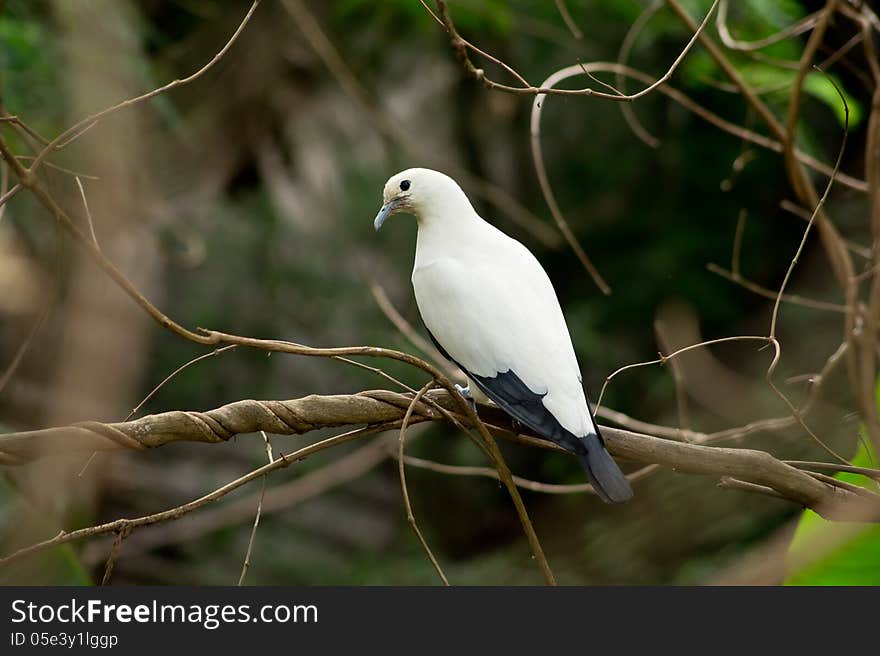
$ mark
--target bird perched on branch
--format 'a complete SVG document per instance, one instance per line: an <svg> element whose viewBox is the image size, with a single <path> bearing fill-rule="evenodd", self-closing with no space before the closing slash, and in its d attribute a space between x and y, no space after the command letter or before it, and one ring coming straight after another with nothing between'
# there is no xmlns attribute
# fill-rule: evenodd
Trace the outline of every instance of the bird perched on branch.
<svg viewBox="0 0 880 656"><path fill-rule="evenodd" d="M540 263L525 246L480 218L457 183L446 175L429 169L412 168L392 176L384 187L382 207L373 224L378 231L389 216L400 213L414 214L419 222L412 283L423 322L438 349L465 372L472 383L458 390L472 402L471 385L475 386L511 416L540 435L577 454L596 492L606 502L625 502L633 496L629 483L606 449L585 397L580 370L563 314L551 282Z"/></svg>

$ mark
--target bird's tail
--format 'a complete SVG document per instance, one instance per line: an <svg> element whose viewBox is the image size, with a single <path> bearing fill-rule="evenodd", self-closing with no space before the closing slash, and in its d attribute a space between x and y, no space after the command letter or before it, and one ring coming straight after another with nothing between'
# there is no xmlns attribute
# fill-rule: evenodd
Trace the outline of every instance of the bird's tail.
<svg viewBox="0 0 880 656"><path fill-rule="evenodd" d="M633 492L628 481L616 463L605 448L604 443L598 433L591 433L579 439L582 449L578 449L578 455L592 485L600 498L607 503L620 503L625 502L632 498Z"/></svg>

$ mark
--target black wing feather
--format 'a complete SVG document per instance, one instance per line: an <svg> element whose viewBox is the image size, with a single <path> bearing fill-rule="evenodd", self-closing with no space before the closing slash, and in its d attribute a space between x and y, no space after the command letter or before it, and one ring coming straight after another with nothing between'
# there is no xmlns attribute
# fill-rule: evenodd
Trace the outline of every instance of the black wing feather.
<svg viewBox="0 0 880 656"><path fill-rule="evenodd" d="M542 436L570 450L577 451L580 440L564 428L543 404L543 395L532 392L512 370L492 377L483 377L468 373L471 378L489 398L521 423Z"/></svg>
<svg viewBox="0 0 880 656"><path fill-rule="evenodd" d="M606 502L622 502L631 498L633 493L625 477L605 448L604 441L598 431L580 438L564 428L543 403L544 394L533 393L512 369L489 378L473 374L452 358L428 329L429 337L444 357L458 365L479 387L485 394L513 418L545 438L577 454L597 494Z"/></svg>
<svg viewBox="0 0 880 656"><path fill-rule="evenodd" d="M547 410L542 401L543 396L532 392L512 370L492 377L485 377L474 375L451 357L428 329L430 339L443 356L461 368L480 388L486 395L511 416L540 435L572 451L578 451L578 438L563 428L556 418Z"/></svg>
<svg viewBox="0 0 880 656"><path fill-rule="evenodd" d="M436 347L443 357L452 362L464 370L459 363L455 362L453 359L441 344L437 340L431 332L426 326L429 337L434 345Z"/></svg>

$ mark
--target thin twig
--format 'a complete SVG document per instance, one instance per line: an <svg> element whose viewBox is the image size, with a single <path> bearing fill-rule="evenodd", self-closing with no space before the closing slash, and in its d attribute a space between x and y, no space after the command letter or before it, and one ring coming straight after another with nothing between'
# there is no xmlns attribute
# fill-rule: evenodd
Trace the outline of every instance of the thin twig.
<svg viewBox="0 0 880 656"><path fill-rule="evenodd" d="M453 398L461 413L477 430L487 449L491 460L498 470L504 485L512 501L537 563L547 584L555 586L555 578L518 489L512 479L512 475L496 442L476 412L456 389L454 385L439 369L415 356L390 349L371 347L315 348L278 340L263 340L227 334L218 331L202 330L202 334L211 343L235 343L272 352L274 351L313 357L324 357L340 355L362 355L372 357L382 357L400 361L416 367L431 375Z"/></svg>
<svg viewBox="0 0 880 656"><path fill-rule="evenodd" d="M204 344L212 343L208 338L190 331L173 321L152 304L116 265L104 255L94 242L88 239L50 193L40 185L30 170L24 168L14 157L4 139L0 135L0 152L16 174L21 182L51 214L78 245L85 249L102 270L158 323L165 328L191 341Z"/></svg>
<svg viewBox="0 0 880 656"><path fill-rule="evenodd" d="M93 221L82 182L79 176L74 176L80 193L92 240L95 246L100 250L100 245L98 242L95 231Z"/></svg>
<svg viewBox="0 0 880 656"><path fill-rule="evenodd" d="M660 354L661 357L657 359L630 364L619 368L606 377L603 383L598 399L596 403L597 409L601 407L601 403L607 387L611 380L624 371L635 368L660 364L664 364L669 360L687 352L716 344L743 341L752 341L769 342L768 338L764 336L735 336L708 340L679 349L667 355Z"/></svg>
<svg viewBox="0 0 880 656"><path fill-rule="evenodd" d="M747 215L746 211L744 208L739 212L735 233L731 259L731 271L734 276L740 276L740 257L741 247Z"/></svg>
<svg viewBox="0 0 880 656"><path fill-rule="evenodd" d="M800 469L821 469L841 472L856 473L876 480L880 480L880 470L836 463L829 463L812 461L786 460L784 462Z"/></svg>
<svg viewBox="0 0 880 656"><path fill-rule="evenodd" d="M266 476L264 475L261 482L261 486L257 508L245 556L237 585L242 586L250 564L251 555L257 529L260 521L266 490ZM269 464L274 463L274 456L272 450L271 443L265 431L259 431L264 441Z"/></svg>
<svg viewBox="0 0 880 656"><path fill-rule="evenodd" d="M110 553L106 562L101 584L103 586L109 585L115 565L119 557L123 540L130 534L131 529L127 524L123 524L120 528L115 531L115 536Z"/></svg>
<svg viewBox="0 0 880 656"><path fill-rule="evenodd" d="M398 444L398 471L408 524L412 529L442 582L446 586L450 586L449 581L419 528L413 512L406 481L404 455L406 432L414 408L419 402L423 395L435 384L435 380L429 380L416 394L406 411L400 428Z"/></svg>
<svg viewBox="0 0 880 656"><path fill-rule="evenodd" d="M64 148L94 126L101 119L112 113L150 99L176 88L190 83L199 78L214 66L229 50L241 34L259 4L261 0L255 0L234 32L223 47L201 68L187 77L176 80L136 97L127 99L112 106L104 109L81 120L51 140L37 156L28 170L28 178L31 180L45 158L50 152Z"/></svg>
<svg viewBox="0 0 880 656"><path fill-rule="evenodd" d="M767 37L749 42L739 41L732 36L727 25L728 0L721 0L716 17L716 27L722 42L728 49L739 51L751 51L761 49L787 39L792 38L813 29L821 12L815 12L803 18L789 26Z"/></svg>
<svg viewBox="0 0 880 656"><path fill-rule="evenodd" d="M145 404L166 384L177 375L189 367L199 362L208 358L213 357L227 351L237 348L235 344L215 349L208 353L196 357L190 360L176 369L164 379L147 394L142 401L135 406L123 421L129 421L141 408Z"/></svg>
<svg viewBox="0 0 880 656"><path fill-rule="evenodd" d="M63 167L44 159L43 165L47 167L73 177L78 177L82 179L93 181L98 181L102 178L98 176L88 174ZM37 158L35 156L23 155L16 155L17 159L27 161L31 161Z"/></svg>
<svg viewBox="0 0 880 656"><path fill-rule="evenodd" d="M631 25L621 44L618 54L617 63L622 66L626 65L636 40L650 20L663 5L663 0L655 0L645 8ZM650 147L657 149L661 142L649 132L638 119L631 104L627 103L620 103L620 108L626 122L637 138ZM625 76L619 71L616 75L616 85L618 89L624 90Z"/></svg>
<svg viewBox="0 0 880 656"><path fill-rule="evenodd" d="M0 392L2 392L14 374L26 354L30 348L36 336L40 331L51 311L54 298L54 293L34 323L26 338L19 347L9 364L0 376Z"/></svg>
<svg viewBox="0 0 880 656"><path fill-rule="evenodd" d="M499 481L497 470L488 467L460 466L446 464L411 456L404 456L404 462L408 465L423 469L453 476L467 476L484 477ZM518 476L513 477L518 487L531 491L548 494L570 494L585 493L596 494L591 484L587 483L563 485L546 483L535 481ZM629 482L633 482L643 479L659 470L658 465L648 465L626 476ZM399 453L392 454L399 460Z"/></svg>
<svg viewBox="0 0 880 656"><path fill-rule="evenodd" d="M518 81L525 86L530 86L524 77L520 74L512 67L503 61L479 48L459 35L463 45L502 68L506 71ZM429 13L439 25L446 27L442 19L437 16L428 6L424 0L419 0L422 5Z"/></svg>
<svg viewBox="0 0 880 656"><path fill-rule="evenodd" d="M377 305L383 313L394 325L406 339L423 353L427 355L451 377L462 376L461 372L449 366L439 350L422 337L394 306L383 287L375 279L370 279L368 283L370 291Z"/></svg>
<svg viewBox="0 0 880 656"><path fill-rule="evenodd" d="M7 464L18 464L61 452L153 448L179 441L222 443L237 434L265 431L280 434L300 434L327 427L363 424L376 429L399 428L405 412L412 404L412 397L382 390L350 395L324 396L313 395L299 399L283 401L240 401L206 412L166 412L125 423L105 424L94 422L72 426L0 435L0 453ZM822 498L824 488L805 487L790 469L779 469L778 462L768 454L749 450L701 446L603 426L601 428L611 454L626 459L672 467L680 471L720 475L736 470L738 478L769 485L811 504ZM537 447L565 452L550 442L528 435L515 435L504 412L492 406L480 406L480 413L496 435ZM413 409L409 424L447 419L423 401ZM461 396L438 391L430 394L434 401L448 408L457 408ZM823 371L827 372L841 358L842 350L837 350ZM711 434L707 437L729 437L733 435ZM337 442L329 442L321 448L332 446ZM732 430L749 430L748 426Z"/></svg>
<svg viewBox="0 0 880 656"><path fill-rule="evenodd" d="M785 289L802 253L811 229L815 220L825 203L833 185L836 173L841 163L845 150L849 129L849 108L844 95L830 76L826 76L837 92L843 103L844 109L844 133L832 174L827 183L824 192L817 202L794 256L789 265L775 301L771 319L769 337L776 338L776 327L779 309Z"/></svg>
<svg viewBox="0 0 880 656"><path fill-rule="evenodd" d="M5 214L6 200L7 193L9 192L9 167L2 161L0 161L0 222Z"/></svg>
<svg viewBox="0 0 880 656"><path fill-rule="evenodd" d="M790 213L808 223L812 215L812 212L787 199L780 202L780 208ZM873 255L870 248L849 240L843 240L848 250L857 255L868 260L872 259ZM837 181L840 182L839 176Z"/></svg>
<svg viewBox="0 0 880 656"><path fill-rule="evenodd" d="M847 310L846 306L829 302L812 299L795 294L784 293L780 296L779 291L771 290L752 281L733 271L729 271L713 263L707 263L706 269L758 295L771 300L781 298L782 302L809 308L845 314Z"/></svg>
<svg viewBox="0 0 880 656"><path fill-rule="evenodd" d="M443 0L437 0L439 15L449 35L453 50L469 75L489 89L517 94L539 96L549 95L590 96L621 102L632 102L650 93L668 81L701 35L720 0L715 0L697 30L664 74L655 82L636 93L625 95L601 92L589 87L575 90L559 89L545 83L538 87L533 86L524 80L519 80L523 83L523 87L514 87L498 83L488 78L483 70L474 66L467 53L468 48L472 49L487 57L487 55L462 38L454 26L446 4ZM493 61L500 63L494 56Z"/></svg>
<svg viewBox="0 0 880 656"><path fill-rule="evenodd" d="M164 511L131 519L121 519L73 531L61 531L54 537L20 549L5 557L0 559L0 567L5 566L23 557L60 545L98 535L113 533L126 527L132 530L139 527L177 519L214 501L225 496L236 489L274 470L286 467L324 449L385 430L394 426L394 421L357 429L321 441L303 448L289 455L282 455L273 462L258 468L195 500Z"/></svg>
<svg viewBox="0 0 880 656"><path fill-rule="evenodd" d="M402 129L401 125L365 86L348 64L303 0L283 0L282 4L294 20L311 48L322 61L344 91L367 115L377 130L413 159L421 161L433 168L443 169L462 184L471 188L475 194L495 206L512 221L546 246L553 248L559 245L560 241L556 232L502 188L473 174L453 160L433 148L427 147L423 139L412 137Z"/></svg>
<svg viewBox="0 0 880 656"><path fill-rule="evenodd" d="M687 399L684 387L684 373L679 360L674 358L669 361L675 389L675 393L679 423L679 428L685 431L689 430L691 427L687 405ZM670 340L671 336L666 332L667 328L662 320L658 319L654 323L655 333L662 355L664 351L669 352L673 351Z"/></svg>
<svg viewBox="0 0 880 656"><path fill-rule="evenodd" d="M824 442L806 425L800 413L773 381L773 375L781 356L781 348L776 337L776 328L779 309L785 288L802 253L812 225L826 201L835 180L835 174L841 163L846 146L849 129L849 107L843 94L832 79L828 77L843 102L845 116L844 131L836 162L830 178L822 195L817 202L795 254L790 263L775 301L771 318L769 337L775 349L775 355L766 373L766 380L775 393L788 405L793 415L809 435L828 453L846 465L847 460ZM824 22L820 21L813 35L820 34L824 27ZM827 5L829 14L833 5L833 0ZM872 389L871 403L875 405Z"/></svg>
<svg viewBox="0 0 880 656"><path fill-rule="evenodd" d="M21 183L17 183L11 188L0 196L0 219L2 219L5 212L4 208L8 200L15 196L23 188Z"/></svg>
<svg viewBox="0 0 880 656"><path fill-rule="evenodd" d="M570 13L563 0L555 0L556 7L566 25L571 32L573 37L579 40L583 38L583 34L574 21Z"/></svg>
<svg viewBox="0 0 880 656"><path fill-rule="evenodd" d="M152 528L149 532L142 532L128 541L127 549L134 553L141 553L166 545L192 541L202 536L252 519L255 506L263 495L261 517L287 510L367 473L386 460L388 439L395 435L381 436L349 453L338 457L322 467L305 473L291 481L267 488L265 496L258 492L215 507L206 508L186 523L169 523Z"/></svg>

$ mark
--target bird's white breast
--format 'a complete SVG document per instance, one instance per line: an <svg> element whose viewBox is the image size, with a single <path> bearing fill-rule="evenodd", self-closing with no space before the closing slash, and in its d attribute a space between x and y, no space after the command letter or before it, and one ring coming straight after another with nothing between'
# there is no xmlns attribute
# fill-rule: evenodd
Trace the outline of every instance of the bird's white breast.
<svg viewBox="0 0 880 656"><path fill-rule="evenodd" d="M546 394L542 402L564 427L580 437L593 429L580 378L579 368L565 321L552 284L538 261L522 244L508 237L475 215L475 222L464 231L443 231L444 226L420 227L412 280L418 306L426 327L456 362L474 375L491 377L511 370L536 394Z"/></svg>

